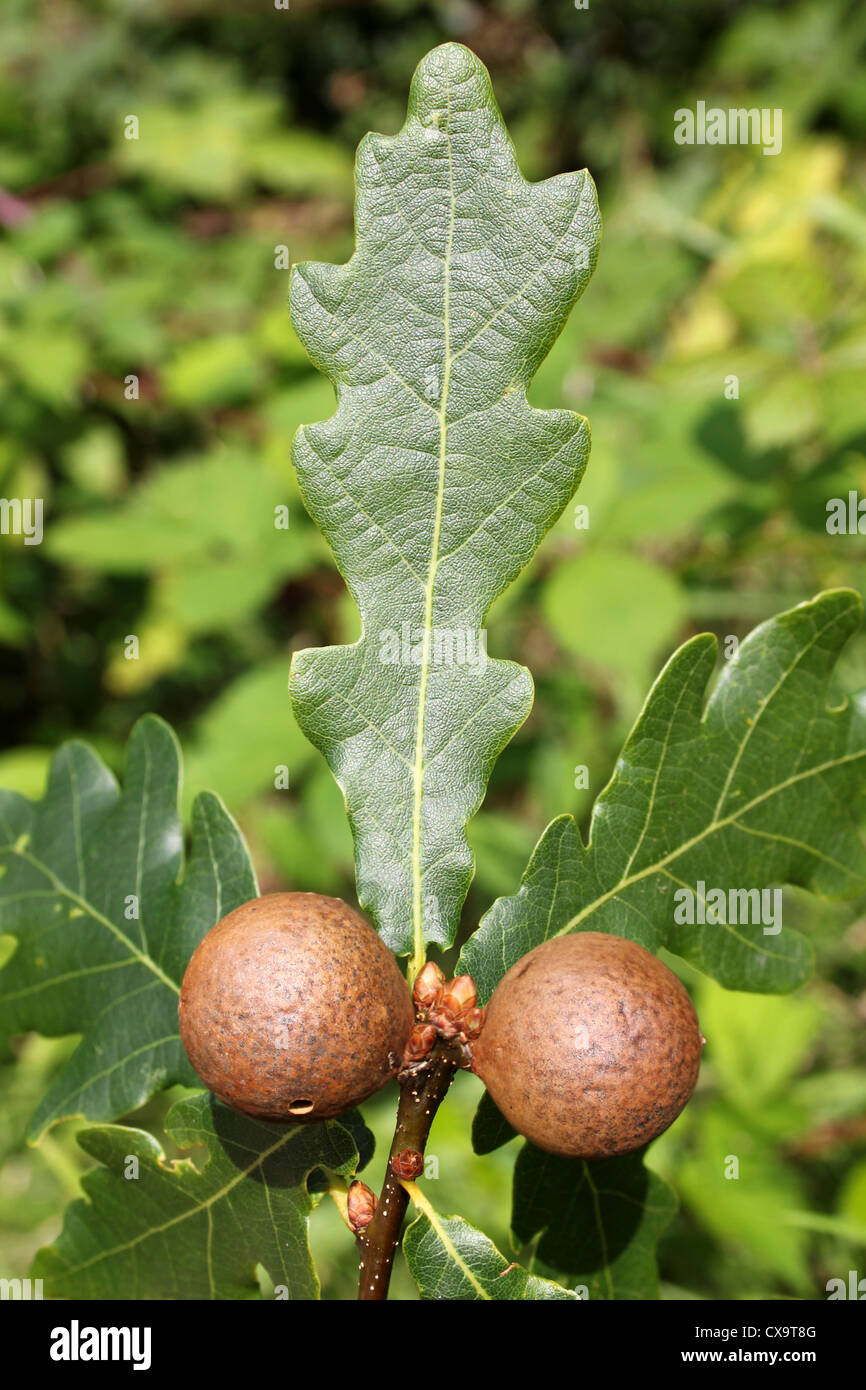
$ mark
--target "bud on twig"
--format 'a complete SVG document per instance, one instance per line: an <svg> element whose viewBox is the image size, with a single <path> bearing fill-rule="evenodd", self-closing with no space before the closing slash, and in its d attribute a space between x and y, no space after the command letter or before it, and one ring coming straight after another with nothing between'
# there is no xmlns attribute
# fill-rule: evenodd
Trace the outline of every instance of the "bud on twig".
<svg viewBox="0 0 866 1390"><path fill-rule="evenodd" d="M475 1007L468 1010L460 1021L463 1035L468 1039L478 1038L484 1025L485 1015L485 1010L481 1007Z"/></svg>
<svg viewBox="0 0 866 1390"><path fill-rule="evenodd" d="M412 1065L422 1060L428 1056L436 1040L437 1034L436 1030L431 1024L416 1024L413 1029L404 1051L402 1064L404 1068Z"/></svg>
<svg viewBox="0 0 866 1390"><path fill-rule="evenodd" d="M410 1181L419 1176L423 1169L423 1156L419 1151L407 1148L400 1151L391 1158L391 1167L396 1177L402 1181Z"/></svg>
<svg viewBox="0 0 866 1390"><path fill-rule="evenodd" d="M361 1181L355 1180L349 1186L347 1197L347 1214L350 1227L355 1234L360 1234L372 1221L377 1209L377 1198L371 1189Z"/></svg>
<svg viewBox="0 0 866 1390"><path fill-rule="evenodd" d="M438 965L433 962L427 962L416 979L413 991L413 996L416 1003L420 1008L425 1009L433 1005L445 984L445 975Z"/></svg>
<svg viewBox="0 0 866 1390"><path fill-rule="evenodd" d="M457 1017L475 1006L477 998L477 992L471 976L463 975L451 980L446 986L439 1007Z"/></svg>

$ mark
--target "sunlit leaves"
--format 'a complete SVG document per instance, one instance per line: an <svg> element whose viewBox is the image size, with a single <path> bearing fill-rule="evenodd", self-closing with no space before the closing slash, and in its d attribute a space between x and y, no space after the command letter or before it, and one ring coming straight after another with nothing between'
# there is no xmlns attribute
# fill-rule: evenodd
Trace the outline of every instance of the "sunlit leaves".
<svg viewBox="0 0 866 1390"><path fill-rule="evenodd" d="M569 1300L575 1296L555 1282L532 1275L515 1262L506 1260L486 1236L458 1216L441 1217L412 1183L409 1188L419 1212L417 1219L408 1227L403 1240L403 1253L424 1300L495 1301L504 1300L519 1301Z"/></svg>
<svg viewBox="0 0 866 1390"><path fill-rule="evenodd" d="M575 930L611 931L655 950L667 946L731 989L788 991L809 976L812 955L807 941L775 915L766 922L761 891L774 884L797 883L829 897L852 897L866 890L866 856L855 816L866 764L866 730L859 702L830 703L828 684L841 648L861 622L860 600L853 592L838 589L785 613L756 628L725 666L707 702L706 689L716 661L716 640L709 635L695 637L675 654L657 680L618 761L615 773L595 804L587 845L568 815L551 823L535 850L517 894L497 901L463 950L459 967L473 975L485 1000L510 965L543 940ZM758 892L758 899L741 899L715 921L706 908L710 890ZM684 891L695 904L693 922L675 918Z"/></svg>

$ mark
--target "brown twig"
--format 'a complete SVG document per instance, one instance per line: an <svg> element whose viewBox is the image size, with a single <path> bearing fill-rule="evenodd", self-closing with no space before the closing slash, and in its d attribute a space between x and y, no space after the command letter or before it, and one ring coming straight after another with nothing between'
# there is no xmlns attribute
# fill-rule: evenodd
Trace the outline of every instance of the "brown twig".
<svg viewBox="0 0 866 1390"><path fill-rule="evenodd" d="M434 1117L449 1088L455 1072L462 1060L457 1046L453 1041L439 1040L423 1066L403 1083L387 1170L375 1217L357 1238L361 1256L358 1298L363 1301L386 1300L393 1263L408 1202L408 1194L393 1169L391 1160L407 1150L423 1155Z"/></svg>

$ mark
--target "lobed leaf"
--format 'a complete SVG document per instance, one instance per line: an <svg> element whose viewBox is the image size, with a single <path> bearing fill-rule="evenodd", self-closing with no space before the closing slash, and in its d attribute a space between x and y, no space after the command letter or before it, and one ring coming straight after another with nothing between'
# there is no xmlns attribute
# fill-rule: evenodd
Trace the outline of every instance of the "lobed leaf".
<svg viewBox="0 0 866 1390"><path fill-rule="evenodd" d="M260 1296L256 1265L263 1266L281 1298L316 1299L319 1289L308 1241L308 1218L313 1205L305 1179L320 1167L348 1179L356 1170L358 1156L353 1136L338 1123L286 1126L267 1124L239 1114L201 1092L174 1105L166 1121L166 1133L181 1150L205 1145L204 1163L185 1158L169 1160L154 1137L141 1130L109 1125L82 1130L77 1137L79 1145L103 1166L82 1179L87 1199L74 1202L67 1210L61 1236L37 1255L32 1274L43 1279L47 1297L90 1299L254 1299Z"/></svg>
<svg viewBox="0 0 866 1390"><path fill-rule="evenodd" d="M528 671L511 662L485 658L480 625L492 601L518 575L574 491L585 465L590 437L585 419L571 412L533 410L525 389L590 277L597 251L599 224L594 186L585 171L532 184L523 179L482 63L467 49L451 42L426 55L413 78L406 124L394 138L368 134L357 153L356 250L347 265L299 264L292 273L291 310L295 328L313 360L336 386L338 406L331 420L299 429L292 452L305 504L327 539L361 613L363 634L356 644L295 653L290 684L297 721L327 759L345 797L355 841L358 895L391 948L422 961L425 942L451 943L474 863L463 829L480 804L494 760L530 711L533 687Z"/></svg>
<svg viewBox="0 0 866 1390"><path fill-rule="evenodd" d="M731 989L773 992L791 990L809 977L812 951L804 936L781 924L778 932L756 922L675 923L675 890L757 890L773 884L799 884L827 897L852 897L866 891L866 855L853 809L863 789L866 731L862 701L828 705L828 684L841 648L862 621L858 594L832 590L759 626L741 643L737 657L727 662L704 709L707 684L714 669L717 643L709 633L693 638L676 652L657 680L619 758L614 774L594 806L587 845L570 815L553 820L536 847L517 893L496 901L462 951L457 969L472 974L484 1001L510 966L542 941L577 930L608 931L637 941L653 951L667 947Z"/></svg>
<svg viewBox="0 0 866 1390"><path fill-rule="evenodd" d="M180 750L172 730L150 714L139 721L129 739L124 789L85 743L69 742L52 759L45 796L36 804L13 792L0 792L0 930L16 938L16 949L0 973L0 1034L34 1030L50 1037L80 1032L82 1040L38 1106L29 1129L33 1138L65 1116L77 1114L96 1120L116 1118L143 1104L157 1089L175 1083L198 1084L180 1043L177 1014L180 983L189 957L202 936L227 912L258 894L256 879L241 833L217 796L204 792L193 804L190 856L184 869L182 825L179 813Z"/></svg>

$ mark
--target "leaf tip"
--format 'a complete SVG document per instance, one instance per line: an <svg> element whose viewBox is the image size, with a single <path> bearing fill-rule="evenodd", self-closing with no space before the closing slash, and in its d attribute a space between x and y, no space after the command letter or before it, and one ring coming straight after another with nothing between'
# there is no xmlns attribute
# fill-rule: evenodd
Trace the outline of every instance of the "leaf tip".
<svg viewBox="0 0 866 1390"><path fill-rule="evenodd" d="M471 109L493 103L492 87L487 69L475 53L463 44L452 41L440 45L428 52L419 62L412 79L409 102L409 113L424 125L438 128L442 116L450 115L452 108L452 93L456 87L468 88L460 102L461 109Z"/></svg>

